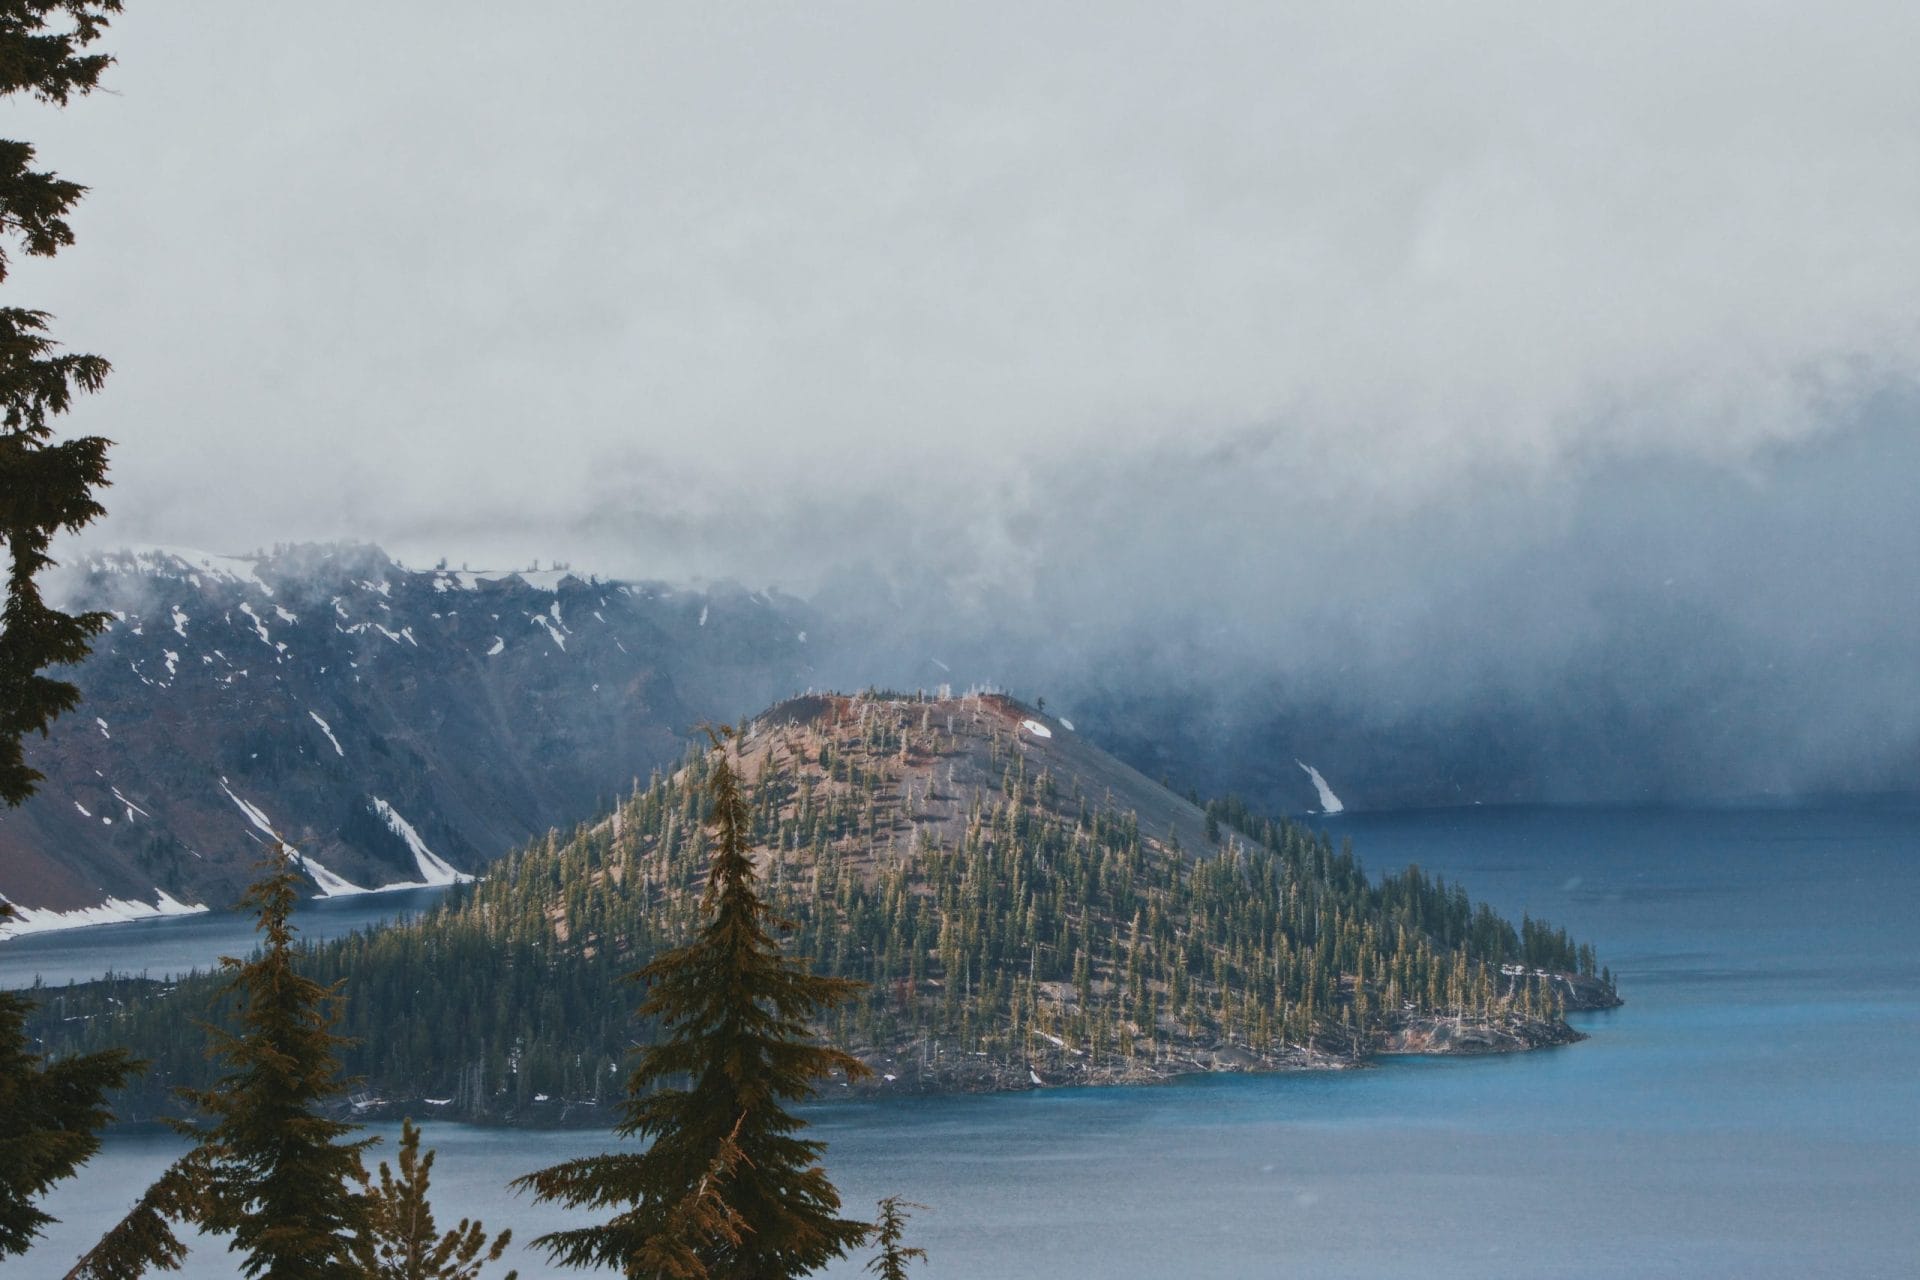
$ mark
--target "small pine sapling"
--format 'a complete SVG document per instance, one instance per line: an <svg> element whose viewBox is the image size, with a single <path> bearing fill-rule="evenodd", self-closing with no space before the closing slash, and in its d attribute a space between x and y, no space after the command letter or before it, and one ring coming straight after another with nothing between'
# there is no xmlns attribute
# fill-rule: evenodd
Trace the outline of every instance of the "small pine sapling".
<svg viewBox="0 0 1920 1280"><path fill-rule="evenodd" d="M499 1260L511 1241L511 1232L504 1230L490 1240L482 1223L466 1219L443 1233L438 1229L428 1195L435 1152L420 1153L421 1130L409 1120L404 1120L397 1157L398 1175L384 1160L379 1164L377 1181L362 1172L359 1181L368 1214L366 1227L353 1243L353 1256L366 1280L477 1280L484 1267ZM517 1272L510 1270L502 1280L516 1280Z"/></svg>
<svg viewBox="0 0 1920 1280"><path fill-rule="evenodd" d="M908 1263L928 1257L925 1248L906 1246L902 1243L909 1209L925 1210L927 1206L904 1200L898 1196L888 1196L878 1202L880 1217L873 1230L873 1239L880 1252L867 1263L866 1270L885 1280L906 1280Z"/></svg>

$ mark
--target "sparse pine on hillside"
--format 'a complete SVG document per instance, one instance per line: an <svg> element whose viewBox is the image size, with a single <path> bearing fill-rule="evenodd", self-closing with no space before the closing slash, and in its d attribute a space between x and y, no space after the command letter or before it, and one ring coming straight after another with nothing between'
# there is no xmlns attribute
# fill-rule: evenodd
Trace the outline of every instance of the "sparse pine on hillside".
<svg viewBox="0 0 1920 1280"><path fill-rule="evenodd" d="M885 1089L1011 1087L1043 1080L1123 1080L1219 1065L1261 1068L1363 1054L1438 1019L1524 1037L1566 1033L1557 1016L1574 983L1598 997L1592 950L1531 919L1518 929L1455 886L1412 869L1372 881L1352 854L1306 828L1220 803L1221 844L1207 844L1202 813L1082 743L1038 742L1019 728L1027 711L992 698L940 702L879 697L791 703L762 718L739 745L743 804L766 898L798 926L788 945L829 974L867 982L859 998L826 1017L820 1030L896 1078ZM306 963L323 982L353 974L347 1062L384 1096L448 1098L447 1115L585 1120L616 1101L631 1027L611 995L624 972L695 935L712 846L701 820L711 761L700 753L636 791L604 822L543 840L491 867L488 878L425 919L319 948ZM138 1115L165 1106L164 1086L196 1079L195 1036L176 1004L133 982L49 997L45 1034L78 1047L127 1042L157 1065L125 1098Z"/></svg>

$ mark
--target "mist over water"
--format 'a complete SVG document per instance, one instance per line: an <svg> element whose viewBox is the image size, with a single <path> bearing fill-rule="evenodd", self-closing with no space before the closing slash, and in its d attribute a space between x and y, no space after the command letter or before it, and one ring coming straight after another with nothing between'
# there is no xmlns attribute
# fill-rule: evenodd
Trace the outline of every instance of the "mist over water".
<svg viewBox="0 0 1920 1280"><path fill-rule="evenodd" d="M633 9L600 16L596 42L477 10L458 22L378 10L382 32L207 0L208 22L133 11L115 22L113 91L63 113L16 111L51 163L92 187L72 253L17 265L22 292L60 317L62 337L115 360L115 380L74 422L118 440L104 542L151 541L234 551L298 540L371 540L414 563L524 564L537 555L628 578L729 578L815 597L840 634L821 683L936 684L941 670L1049 695L1200 786L1214 779L1303 808L1311 796L1261 781L1268 757L1314 761L1353 805L1512 799L1652 801L1913 789L1920 774L1917 434L1920 152L1912 6L1861 2L1842 20L1784 5L1518 19L1503 6L1394 13L1232 7L1196 22L1122 4L1093 32L1072 7L949 16L876 5L854 15Z"/></svg>
<svg viewBox="0 0 1920 1280"><path fill-rule="evenodd" d="M1290 455L1284 436L1250 433L1237 447L1098 457L1036 476L1006 505L859 507L887 536L881 549L840 548L848 561L813 596L828 620L823 683L925 685L986 680L1050 700L1150 772L1208 792L1234 788L1286 809L1314 803L1288 762L1297 756L1319 766L1350 806L1521 801L1688 802L1914 790L1920 778L1920 559L1920 508L1909 497L1920 463L1913 399L1888 395L1848 431L1771 451L1738 470L1698 460L1596 462L1568 474L1471 482L1419 506L1393 506L1327 486Z"/></svg>
<svg viewBox="0 0 1920 1280"><path fill-rule="evenodd" d="M685 502L726 488L718 475L682 475L681 508L653 503L649 485L569 516L560 529L522 524L522 545L563 545L578 572L656 579L673 566L710 569L805 597L811 684L819 688L997 686L1049 704L1150 775L1208 795L1234 790L1280 812L1317 805L1293 759L1314 763L1350 807L1527 802L1621 803L1778 802L1920 790L1920 506L1910 497L1920 470L1920 396L1885 393L1829 433L1772 447L1736 466L1706 459L1596 459L1550 472L1469 477L1417 502L1388 499L1303 466L1285 430L1247 431L1236 442L1090 453L1072 461L986 467L997 483L960 471L868 488L775 481L704 517L687 514ZM420 566L440 559L399 544L389 548Z"/></svg>

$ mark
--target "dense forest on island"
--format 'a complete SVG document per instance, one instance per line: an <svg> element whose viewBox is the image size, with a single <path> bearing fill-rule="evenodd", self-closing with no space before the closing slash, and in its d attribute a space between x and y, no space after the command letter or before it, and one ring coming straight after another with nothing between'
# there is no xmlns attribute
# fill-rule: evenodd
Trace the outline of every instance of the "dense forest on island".
<svg viewBox="0 0 1920 1280"><path fill-rule="evenodd" d="M1065 724L996 694L946 699L876 693L794 699L757 719L735 745L766 895L794 927L786 946L825 973L867 984L820 1032L876 1068L870 1090L984 1089L1151 1078L1187 1071L1344 1065L1381 1051L1470 1052L1528 1048L1575 1039L1562 1014L1617 1002L1592 948L1539 921L1512 923L1415 867L1372 880L1353 852L1295 822L1261 818L1231 799L1198 808L1085 744ZM321 983L346 983L346 1070L364 1079L356 1106L538 1123L592 1122L618 1101L627 1053L651 1034L632 1022L621 978L693 930L709 856L703 797L710 759L694 750L675 772L655 774L601 821L527 845L419 920L311 948L302 967ZM197 976L165 985L127 978L43 995L40 1033L61 1050L125 1044L154 1064L117 1104L122 1120L166 1112L174 1087L205 1083L201 1029L209 982Z"/></svg>

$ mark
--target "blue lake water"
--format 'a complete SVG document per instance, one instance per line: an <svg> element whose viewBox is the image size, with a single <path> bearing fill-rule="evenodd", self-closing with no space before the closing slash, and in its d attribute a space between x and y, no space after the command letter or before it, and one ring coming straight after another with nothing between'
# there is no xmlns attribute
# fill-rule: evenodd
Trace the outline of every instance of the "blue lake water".
<svg viewBox="0 0 1920 1280"><path fill-rule="evenodd" d="M936 1277L1903 1277L1920 1276L1920 809L1856 808L1829 811L1645 812L1481 809L1341 817L1330 822L1376 870L1415 860L1503 908L1566 923L1618 973L1626 1008L1577 1020L1592 1039L1563 1049L1495 1059L1394 1060L1370 1071L1263 1078L1216 1076L1156 1087L818 1106L811 1112L832 1172L855 1209L891 1192L934 1206L912 1228L933 1258L919 1274ZM525 1239L568 1219L504 1190L508 1176L606 1146L604 1134L494 1131L429 1125L442 1217L472 1213ZM118 1214L177 1146L169 1137L115 1136L82 1180L59 1189L49 1207L66 1221L7 1275L58 1277L106 1214ZM187 1277L238 1275L217 1241L189 1259ZM528 1278L553 1273L532 1254L518 1263ZM825 1274L860 1275L857 1258Z"/></svg>
<svg viewBox="0 0 1920 1280"><path fill-rule="evenodd" d="M255 918L249 913L211 912L32 934L0 941L0 989L29 987L37 980L53 987L112 974L164 978L214 966L222 955L245 956L255 945ZM293 921L304 938L321 941L425 910L446 893L444 886L305 901L299 905Z"/></svg>

